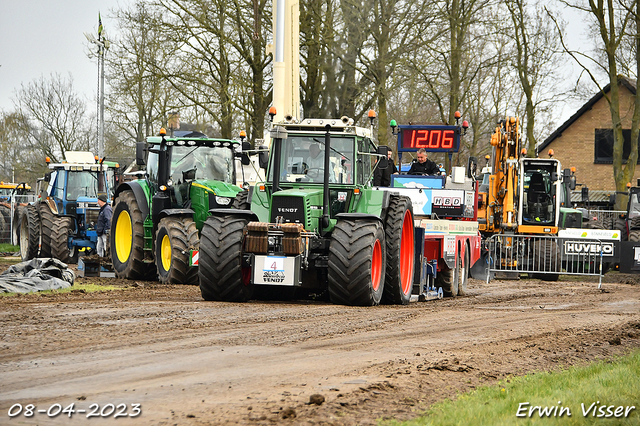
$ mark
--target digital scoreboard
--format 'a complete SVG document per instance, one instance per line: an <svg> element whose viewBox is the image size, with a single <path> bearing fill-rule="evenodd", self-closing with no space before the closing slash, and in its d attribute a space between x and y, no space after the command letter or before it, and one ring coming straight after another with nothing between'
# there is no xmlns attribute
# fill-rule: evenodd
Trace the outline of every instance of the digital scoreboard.
<svg viewBox="0 0 640 426"><path fill-rule="evenodd" d="M398 136L398 151L403 152L414 152L421 148L429 152L458 152L460 145L460 129L458 126L442 125L400 125Z"/></svg>

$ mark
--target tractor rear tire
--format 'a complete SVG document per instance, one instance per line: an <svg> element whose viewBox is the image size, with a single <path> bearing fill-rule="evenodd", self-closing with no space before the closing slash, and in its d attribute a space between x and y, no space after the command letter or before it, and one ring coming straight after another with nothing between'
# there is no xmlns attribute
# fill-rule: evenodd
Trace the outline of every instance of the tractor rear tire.
<svg viewBox="0 0 640 426"><path fill-rule="evenodd" d="M198 231L195 223L191 217L166 217L160 220L156 234L155 248L156 252L155 258L159 281L163 284L179 284L198 285L198 274L197 267L190 267L190 257L192 249L198 249L199 244Z"/></svg>
<svg viewBox="0 0 640 426"><path fill-rule="evenodd" d="M205 222L201 231L198 272L200 289L204 300L211 301L215 300L233 302L244 302L253 297L254 288L250 281L251 269L243 264L244 229L248 222L248 219L231 216L209 216Z"/></svg>
<svg viewBox="0 0 640 426"><path fill-rule="evenodd" d="M24 262L38 257L40 248L40 219L38 209L36 205L29 204L25 208L20 223L20 247L21 257Z"/></svg>
<svg viewBox="0 0 640 426"><path fill-rule="evenodd" d="M74 233L74 222L72 218L68 217L56 217L54 220L54 225L53 232L51 236L51 246L52 256L67 264L78 264L78 251L76 246L69 248L69 239Z"/></svg>
<svg viewBox="0 0 640 426"><path fill-rule="evenodd" d="M151 279L155 273L155 265L144 261L144 219L137 201L132 191L124 191L118 195L114 205L111 228L111 239L110 243L112 263L117 277L128 279Z"/></svg>
<svg viewBox="0 0 640 426"><path fill-rule="evenodd" d="M446 297L457 297L459 290L458 272L456 266L452 269L448 268L437 273L435 281L435 287L437 288L441 287L443 291L443 295Z"/></svg>
<svg viewBox="0 0 640 426"><path fill-rule="evenodd" d="M384 282L386 261L385 254L386 250L384 230L382 224L377 221L351 220L339 220L334 228L330 244L328 263L328 287L331 303L348 305L367 306L378 305L381 301L385 283Z"/></svg>
<svg viewBox="0 0 640 426"><path fill-rule="evenodd" d="M634 242L639 242L640 240L640 229L634 229L630 231L628 236L628 240Z"/></svg>
<svg viewBox="0 0 640 426"><path fill-rule="evenodd" d="M414 264L415 259L414 252L414 234L413 213L411 200L405 196L392 196L387 211L385 222L386 266L386 271L382 299L382 303L407 305L410 301L413 286Z"/></svg>
<svg viewBox="0 0 640 426"><path fill-rule="evenodd" d="M248 200L248 193L247 189L242 191L238 192L234 200L233 199L233 203L232 207L235 209L244 210L250 210L251 205Z"/></svg>
<svg viewBox="0 0 640 426"><path fill-rule="evenodd" d="M557 263L561 260L559 245L554 241L541 239L533 242L533 251L536 255L534 262L534 268L538 268L543 271L559 271L561 266ZM536 278L545 281L558 281L559 277L559 273L531 273L532 278Z"/></svg>
<svg viewBox="0 0 640 426"><path fill-rule="evenodd" d="M0 213L0 243L4 243L8 242L9 238L8 237L10 233L10 223L7 222L4 215Z"/></svg>
<svg viewBox="0 0 640 426"><path fill-rule="evenodd" d="M458 280L458 296L465 296L467 293L467 287L469 274L470 254L470 250L469 246L465 244L465 251L464 256L458 254L458 260L459 266L457 266Z"/></svg>
<svg viewBox="0 0 640 426"><path fill-rule="evenodd" d="M2 226L0 229L0 241L3 243L9 243L11 240L11 212L9 207L3 205L0 206L0 210L2 218Z"/></svg>
<svg viewBox="0 0 640 426"><path fill-rule="evenodd" d="M20 246L20 233L21 219L24 212L25 208L24 206L18 206L16 203L14 210L13 218L12 223L12 245Z"/></svg>
<svg viewBox="0 0 640 426"><path fill-rule="evenodd" d="M626 225L626 220L623 218L618 217L614 219L613 229L615 230L619 230L620 232L620 237L621 241L626 241L630 238L629 237Z"/></svg>
<svg viewBox="0 0 640 426"><path fill-rule="evenodd" d="M51 250L53 227L55 216L48 204L42 202L38 204L40 216L41 226L41 241L39 257L44 258L52 257L52 248Z"/></svg>

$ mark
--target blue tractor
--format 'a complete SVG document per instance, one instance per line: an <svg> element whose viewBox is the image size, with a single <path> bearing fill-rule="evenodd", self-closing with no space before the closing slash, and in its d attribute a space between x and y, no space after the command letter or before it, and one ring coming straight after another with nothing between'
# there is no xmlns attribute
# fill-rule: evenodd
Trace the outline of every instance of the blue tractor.
<svg viewBox="0 0 640 426"><path fill-rule="evenodd" d="M98 198L99 194L105 194L110 202L109 180L107 176L108 166L97 160L92 153L84 151L70 151L66 153L66 161L59 163L48 163L49 171L41 182L37 201L25 207L20 226L20 248L22 260L27 260L37 257L54 257L66 263L77 263L79 251L84 249L95 252L97 243L97 233L95 229L99 213Z"/></svg>

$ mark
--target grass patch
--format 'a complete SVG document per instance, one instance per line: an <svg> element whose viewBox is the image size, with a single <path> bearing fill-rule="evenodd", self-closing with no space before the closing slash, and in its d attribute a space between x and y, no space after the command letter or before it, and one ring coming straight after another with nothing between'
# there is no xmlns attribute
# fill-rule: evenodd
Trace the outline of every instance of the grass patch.
<svg viewBox="0 0 640 426"><path fill-rule="evenodd" d="M0 297L10 297L18 295L46 294L58 294L75 292L88 293L110 291L118 290L122 290L125 288L115 286L91 284L92 283L81 284L75 283L74 285L68 288L52 290L46 290L37 292L25 293L0 293Z"/></svg>
<svg viewBox="0 0 640 426"><path fill-rule="evenodd" d="M0 252L6 253L7 252L13 253L18 252L20 252L20 248L19 246L15 246L11 244L7 243L0 243Z"/></svg>
<svg viewBox="0 0 640 426"><path fill-rule="evenodd" d="M422 425L563 425L640 425L640 351L636 351L632 354L609 361L600 361L584 367L574 367L558 372L536 374L513 378L502 382L497 386L479 388L472 392L460 395L455 401L447 400L433 405L427 412L425 417L402 423L394 421L381 423L387 425L417 426ZM550 415L540 416L540 411L536 409L529 418L529 411L534 405L551 410ZM627 406L636 406L625 418L624 410ZM621 417L615 417L617 406L623 406ZM603 416L599 417L599 407L605 405ZM606 418L608 406L612 406L610 418ZM516 416L519 409L526 415L522 417ZM593 402L597 408L594 417ZM588 413L584 416L582 404ZM558 416L563 408L563 417ZM569 408L571 415L566 414Z"/></svg>

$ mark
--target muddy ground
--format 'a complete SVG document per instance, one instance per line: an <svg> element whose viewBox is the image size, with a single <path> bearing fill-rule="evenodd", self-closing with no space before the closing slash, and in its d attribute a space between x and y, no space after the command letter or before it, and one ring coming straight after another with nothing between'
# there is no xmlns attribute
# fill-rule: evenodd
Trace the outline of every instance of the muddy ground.
<svg viewBox="0 0 640 426"><path fill-rule="evenodd" d="M409 304L410 306L348 307L313 301L229 303L203 302L198 287L174 286L100 278L78 278L78 282L92 282L119 286L121 290L95 293L35 294L0 298L0 424L130 424L141 425L296 424L369 425L386 418L407 419L417 416L432 403L515 375L561 368L622 354L640 346L640 277L609 273L600 291L596 282L575 279L553 283L534 280L480 282L471 280L467 297ZM105 409L103 418L86 419L87 413L50 417L45 410L56 411L55 403L65 407L73 403L76 410L87 409L94 403ZM142 411L136 418L108 416L110 403L134 413L132 404L139 404ZM9 409L16 404L36 404L36 413L30 418L21 414L9 419Z"/></svg>

